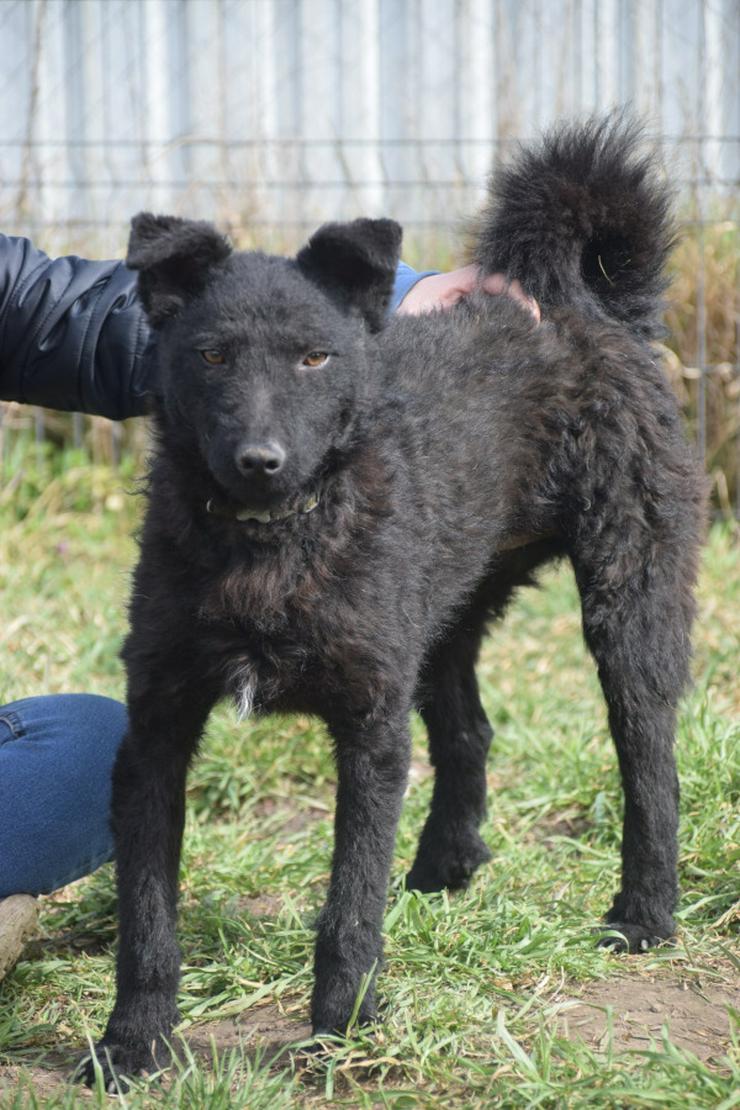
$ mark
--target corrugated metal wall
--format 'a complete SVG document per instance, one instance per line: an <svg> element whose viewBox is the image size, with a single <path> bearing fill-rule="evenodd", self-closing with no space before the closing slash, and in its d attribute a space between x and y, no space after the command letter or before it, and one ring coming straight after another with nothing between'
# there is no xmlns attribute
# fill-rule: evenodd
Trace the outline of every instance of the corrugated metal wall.
<svg viewBox="0 0 740 1110"><path fill-rule="evenodd" d="M737 0L0 0L0 227L33 236L51 250L122 251L129 215L143 207L215 217L256 240L288 246L320 220L366 213L392 214L410 229L438 233L474 208L481 183L496 151L514 139L530 137L555 118L630 101L663 140L675 181L696 193L701 184L727 191L738 178L740 116Z"/></svg>

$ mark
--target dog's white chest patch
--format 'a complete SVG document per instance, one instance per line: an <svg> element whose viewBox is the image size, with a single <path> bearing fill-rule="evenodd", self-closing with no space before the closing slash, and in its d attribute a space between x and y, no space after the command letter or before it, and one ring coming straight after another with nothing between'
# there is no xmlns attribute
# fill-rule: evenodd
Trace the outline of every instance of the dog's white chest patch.
<svg viewBox="0 0 740 1110"><path fill-rule="evenodd" d="M229 686L231 694L234 699L239 720L243 720L251 714L254 707L257 688L257 674L252 662L240 661L230 666L229 675Z"/></svg>

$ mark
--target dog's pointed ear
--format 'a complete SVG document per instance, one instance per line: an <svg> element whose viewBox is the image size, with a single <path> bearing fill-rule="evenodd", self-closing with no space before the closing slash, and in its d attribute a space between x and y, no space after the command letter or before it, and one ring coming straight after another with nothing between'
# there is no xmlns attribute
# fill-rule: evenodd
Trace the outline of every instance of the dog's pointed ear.
<svg viewBox="0 0 740 1110"><path fill-rule="evenodd" d="M384 323L393 288L400 253L402 230L399 224L389 219L357 219L351 222L327 224L320 227L296 258L297 265L307 277L321 287L342 305L357 308L373 331L379 331Z"/></svg>
<svg viewBox="0 0 740 1110"><path fill-rule="evenodd" d="M232 254L232 247L211 223L168 216L158 216L144 212L133 217L125 265L139 272L138 283L139 294L151 324L156 327L180 311L187 299L197 294L205 285L212 269Z"/></svg>

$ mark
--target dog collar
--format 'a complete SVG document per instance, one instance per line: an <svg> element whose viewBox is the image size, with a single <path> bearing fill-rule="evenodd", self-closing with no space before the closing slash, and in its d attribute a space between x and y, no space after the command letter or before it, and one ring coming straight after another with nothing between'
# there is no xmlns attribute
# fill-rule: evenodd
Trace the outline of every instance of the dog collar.
<svg viewBox="0 0 740 1110"><path fill-rule="evenodd" d="M320 498L319 492L315 491L293 507L282 510L268 510L258 511L246 508L232 510L226 506L220 505L213 499L209 499L206 503L206 511L210 514L240 522L247 522L254 521L265 524L285 519L294 515L311 513L318 506Z"/></svg>

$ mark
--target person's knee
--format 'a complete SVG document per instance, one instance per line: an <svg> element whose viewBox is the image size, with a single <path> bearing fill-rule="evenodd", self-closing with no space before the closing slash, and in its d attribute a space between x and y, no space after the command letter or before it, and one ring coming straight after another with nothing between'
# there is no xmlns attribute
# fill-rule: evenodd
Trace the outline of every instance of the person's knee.
<svg viewBox="0 0 740 1110"><path fill-rule="evenodd" d="M59 694L45 694L27 697L11 702L2 707L2 711L11 713L22 718L25 725L32 727L37 719L46 720L51 717L72 716L94 723L107 719L112 723L120 723L125 729L126 715L125 705L115 699L101 695L89 693L63 693Z"/></svg>
<svg viewBox="0 0 740 1110"><path fill-rule="evenodd" d="M13 721L13 739L2 747L2 766L0 770L0 891L37 893L53 890L93 870L114 853L110 824L111 777L116 754L126 733L127 717L124 705L112 699L90 694L66 694L30 698L2 708Z"/></svg>
<svg viewBox="0 0 740 1110"><path fill-rule="evenodd" d="M59 740L66 745L72 740L78 752L91 748L96 750L117 749L127 729L127 713L123 704L109 697L86 693L46 695L15 703L17 714L23 723L25 735L30 739Z"/></svg>
<svg viewBox="0 0 740 1110"><path fill-rule="evenodd" d="M127 715L125 706L117 700L101 695L82 693L57 696L66 703L65 707L71 714L79 719L79 723L99 736L106 734L122 739L127 727Z"/></svg>

